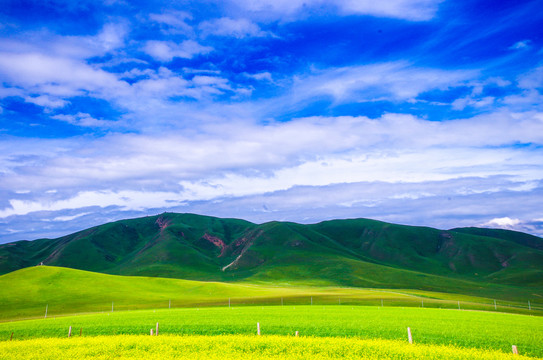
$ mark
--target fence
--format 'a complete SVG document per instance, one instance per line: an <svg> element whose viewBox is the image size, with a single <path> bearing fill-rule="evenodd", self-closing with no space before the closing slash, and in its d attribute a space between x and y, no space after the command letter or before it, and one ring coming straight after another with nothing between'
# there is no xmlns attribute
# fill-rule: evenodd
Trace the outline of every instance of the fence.
<svg viewBox="0 0 543 360"><path fill-rule="evenodd" d="M91 304L85 313L156 309L209 307L260 306L301 306L305 305L312 306L329 306L333 305L342 306L367 306L390 307L411 307L489 311L543 316L543 304L527 301L525 303L500 300L477 301L471 300L438 299L419 296L406 295L397 298L383 297L362 298L350 296L312 295L305 296L277 297L228 298L203 301L188 301L184 299L170 299L162 301L154 301L143 304L123 304L122 301L113 302L109 305L103 304ZM54 316L73 315L65 305L57 311L47 303L45 307L45 318ZM35 318L35 316L30 316L26 319Z"/></svg>

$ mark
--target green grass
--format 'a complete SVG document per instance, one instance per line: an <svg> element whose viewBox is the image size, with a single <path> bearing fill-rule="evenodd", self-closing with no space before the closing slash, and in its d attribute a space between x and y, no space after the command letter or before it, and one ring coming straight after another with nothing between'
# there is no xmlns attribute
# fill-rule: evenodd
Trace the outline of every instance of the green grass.
<svg viewBox="0 0 543 360"><path fill-rule="evenodd" d="M540 343L543 333L543 315L543 309L540 304L532 302L532 311L527 310L527 304L499 301L496 312L492 299L459 294L407 289L367 289L332 286L320 286L282 281L282 285L208 282L158 278L115 276L57 267L42 266L28 268L0 276L0 357L24 359L51 358L90 357L94 354L107 360L119 351L119 358L160 358L162 348L165 358L176 358L176 350L190 348L183 356L198 358L224 353L236 359L241 351L255 358L305 358L310 354L312 358L373 358L380 356L392 359L454 359L470 358L509 359L512 345L517 345L521 353L533 357L543 357L543 348ZM205 343L224 343L224 338L243 343L234 350L229 344L210 349ZM261 326L263 335L270 336L271 344L254 339L257 321ZM107 336L101 351L92 350L93 337ZM70 343L64 340L71 325L76 337L82 332L84 338ZM159 322L161 340L150 340L149 331ZM305 338L292 347L287 344L296 330ZM407 327L411 328L416 346L406 347ZM141 349L132 345L135 341L147 344ZM322 349L315 353L308 353L308 348ZM359 349L378 349L378 353ZM148 335L140 342L138 336ZM47 306L48 316L43 318ZM526 314L510 314L502 311ZM59 347L64 350L57 355Z"/></svg>
<svg viewBox="0 0 543 360"><path fill-rule="evenodd" d="M321 337L351 337L363 339L383 339L407 342L407 327L411 328L415 344L454 346L467 349L497 350L510 354L512 345L517 345L522 354L543 357L543 349L540 342L543 337L543 317L484 312L412 308L400 308L369 306L305 305L301 306L271 306L195 308L129 311L0 323L0 340L9 340L12 332L15 340L25 340L37 338L67 338L68 328L72 326L74 336L79 336L81 328L84 337L106 335L148 335L158 321L161 335L256 335L256 322L260 322L262 335L292 336L298 330L301 336Z"/></svg>
<svg viewBox="0 0 543 360"><path fill-rule="evenodd" d="M311 303L329 305L335 304L352 305L359 304L380 306L382 301L385 306L439 307L443 308L458 309L458 300L462 309L476 309L494 311L493 299L455 294L403 289L386 290L333 287L327 286L312 286L284 283L280 286L265 284L231 283L208 282L158 278L115 276L57 267L41 266L23 269L0 277L0 305L0 321L44 316L46 306L49 316L53 316L89 312L111 311L112 303L115 310L159 309L170 307L195 307L228 305L229 300L232 305L299 305ZM532 311L527 310L527 303L519 303L499 301L497 311L525 313L535 315L543 315L543 308L536 303L532 303Z"/></svg>

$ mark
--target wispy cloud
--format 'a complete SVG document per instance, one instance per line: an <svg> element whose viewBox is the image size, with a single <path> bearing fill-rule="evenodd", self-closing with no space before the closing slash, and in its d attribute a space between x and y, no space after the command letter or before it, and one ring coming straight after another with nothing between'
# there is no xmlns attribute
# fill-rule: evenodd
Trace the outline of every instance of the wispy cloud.
<svg viewBox="0 0 543 360"><path fill-rule="evenodd" d="M517 42L510 47L510 49L515 50L525 49L529 47L530 47L531 41L532 40L524 40Z"/></svg>
<svg viewBox="0 0 543 360"><path fill-rule="evenodd" d="M92 206L98 206L103 208L114 205L129 210L141 210L150 208L167 207L181 204L178 194L162 192L149 192L127 191L114 192L110 191L86 191L79 193L75 196L65 200L54 201L46 203L35 201L30 201L14 200L10 201L11 209L0 211L0 217L7 217L13 215L25 215L32 212L80 209Z"/></svg>
<svg viewBox="0 0 543 360"><path fill-rule="evenodd" d="M267 32L262 31L258 25L246 19L233 19L226 17L202 22L199 26L203 36L215 35L216 36L231 36L240 39L248 37L263 37L273 35Z"/></svg>
<svg viewBox="0 0 543 360"><path fill-rule="evenodd" d="M74 115L70 115L60 114L52 116L53 119L64 121L77 126L90 127L104 127L111 128L116 126L116 122L112 121L93 118L90 114L86 113L81 113L81 112Z"/></svg>
<svg viewBox="0 0 543 360"><path fill-rule="evenodd" d="M257 2L248 0L230 0L229 2L237 9L243 9L261 18L288 20L292 21L298 18L307 16L313 13L318 13L326 11L334 11L344 15L368 15L380 17L386 17L402 19L412 21L425 21L434 17L442 0L419 0L415 1L405 0L395 0L384 2L374 2L367 0L351 0L347 1L333 0L319 0L310 2L299 0L266 0Z"/></svg>
<svg viewBox="0 0 543 360"><path fill-rule="evenodd" d="M37 52L20 53L4 52L0 54L0 77L5 83L17 88L25 88L28 93L34 93L43 94L44 106L47 99L52 103L48 96L59 97L71 97L89 94L100 97L126 88L128 84L118 80L116 76L101 69L96 68L82 61L65 57L53 56Z"/></svg>
<svg viewBox="0 0 543 360"><path fill-rule="evenodd" d="M180 34L189 35L193 33L192 26L187 23L187 20L191 20L192 16L190 13L182 11L172 11L164 13L153 13L148 16L153 21L161 24L161 32L168 34Z"/></svg>
<svg viewBox="0 0 543 360"><path fill-rule="evenodd" d="M169 62L176 57L189 59L197 55L211 52L213 48L208 46L204 46L193 40L185 40L178 44L171 41L164 41L150 40L144 45L143 51L157 60L164 62Z"/></svg>
<svg viewBox="0 0 543 360"><path fill-rule="evenodd" d="M25 99L26 102L35 104L39 106L41 106L45 108L61 108L67 105L68 103L67 101L57 98L53 98L47 95L40 95L38 96L26 96Z"/></svg>
<svg viewBox="0 0 543 360"><path fill-rule="evenodd" d="M413 100L421 93L433 90L445 90L455 87L468 85L470 80L476 78L478 72L474 70L454 70L450 71L438 69L416 67L406 62L395 62L319 70L315 70L310 74L296 80L293 91L295 98L312 98L322 95L331 96L336 102L377 101L381 100L400 101Z"/></svg>

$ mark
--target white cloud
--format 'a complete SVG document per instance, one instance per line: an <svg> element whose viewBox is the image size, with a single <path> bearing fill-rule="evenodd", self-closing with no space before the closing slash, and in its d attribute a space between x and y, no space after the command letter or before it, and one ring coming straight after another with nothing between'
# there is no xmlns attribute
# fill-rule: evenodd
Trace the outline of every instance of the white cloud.
<svg viewBox="0 0 543 360"><path fill-rule="evenodd" d="M274 82L272 75L270 72L262 72L260 73L253 73L255 74L244 73L243 75L249 78L251 78L260 81L266 81L272 83Z"/></svg>
<svg viewBox="0 0 543 360"><path fill-rule="evenodd" d="M51 118L63 121L69 123L73 125L85 127L107 127L109 128L114 127L119 124L115 121L103 120L97 119L92 117L89 113L82 113L80 112L74 115L59 114L57 115L51 116Z"/></svg>
<svg viewBox="0 0 543 360"><path fill-rule="evenodd" d="M526 106L537 106L543 104L543 95L536 89L528 89L518 94L510 95L504 97L502 102L512 109L520 109L522 110L526 108Z"/></svg>
<svg viewBox="0 0 543 360"><path fill-rule="evenodd" d="M518 218L513 218L506 216L504 217L494 218L486 222L481 223L476 225L482 227L495 228L509 230L524 232L537 235L538 236L543 236L543 219L533 219L526 217L522 219ZM532 216L538 213L538 210L532 209L531 213L527 213L522 215L528 216Z"/></svg>
<svg viewBox="0 0 543 360"><path fill-rule="evenodd" d="M530 71L522 75L518 79L518 84L520 88L526 89L530 89L543 88L543 65Z"/></svg>
<svg viewBox="0 0 543 360"><path fill-rule="evenodd" d="M0 56L0 78L6 83L16 86L23 86L28 92L57 97L65 97L81 95L90 93L99 96L104 93L113 93L128 85L118 80L116 76L100 69L95 68L81 61L63 57L50 56L42 53L12 53L2 52Z"/></svg>
<svg viewBox="0 0 543 360"><path fill-rule="evenodd" d="M513 219L535 218L540 208L542 169L543 158L539 152L513 145L519 142L543 143L543 114L502 112L456 121L432 122L408 115L390 114L374 119L363 117L318 117L298 119L287 123L275 122L264 126L243 122L205 124L184 133L174 131L157 135L113 134L101 139L44 140L18 139L0 143L0 166L5 171L1 174L0 189L10 194L0 212L0 217L30 216L47 218L75 216L73 211L90 212L85 221L117 209L116 218L139 215L150 209L199 212L222 216L238 216L261 221L283 218L298 221L318 221L324 218L361 216L402 223L438 226L471 226L506 217ZM521 222L514 229L536 233L542 227ZM203 78L197 81L202 85L213 84L215 80ZM28 193L14 194L10 189L24 189Z"/></svg>
<svg viewBox="0 0 543 360"><path fill-rule="evenodd" d="M192 27L186 21L192 19L192 15L186 12L180 11L169 11L169 12L157 14L155 13L149 15L149 18L153 21L162 24L162 32L168 34L183 34L187 35L193 33Z"/></svg>
<svg viewBox="0 0 543 360"><path fill-rule="evenodd" d="M477 71L459 70L450 71L428 68L417 68L406 62L402 61L377 64L346 67L333 69L317 70L307 76L298 78L294 85L292 97L296 100L303 100L325 95L330 96L337 102L358 101L375 101L379 100L398 101L414 100L421 93L432 90L445 90L450 88L468 84L469 80L473 79L477 76Z"/></svg>
<svg viewBox="0 0 543 360"><path fill-rule="evenodd" d="M72 197L65 200L46 202L35 201L13 200L10 201L10 208L2 210L0 210L0 218L16 215L25 215L33 212L46 211L54 211L70 209L77 209L92 206L106 207L114 205L122 208L126 210L140 210L148 208L180 206L181 202L178 194L166 192L149 192L127 191L114 192L112 191L83 191Z"/></svg>
<svg viewBox="0 0 543 360"><path fill-rule="evenodd" d="M396 0L381 2L377 2L369 0L352 0L342 1L338 0L333 2L343 14L366 14L381 17L388 17L397 18L414 21L424 21L429 20L434 17L438 9L438 5L444 0Z"/></svg>
<svg viewBox="0 0 543 360"><path fill-rule="evenodd" d="M89 65L86 60L65 51L47 53L22 46L17 52L15 46L7 47L10 52L0 52L0 80L4 86L0 90L0 97L13 96L23 97L26 101L44 107L46 111L64 107L70 102L69 97L86 96L103 99L144 120L149 117L146 112L154 112L166 106L171 96L184 96L199 99L222 94L226 91L230 91L234 94L242 92L244 88L233 88L226 78L198 75L189 81L163 67L156 70L135 68L122 74L116 74L103 70L99 64ZM168 42L148 42L148 51L155 56L166 61L176 56L192 57L196 54L210 52L212 48L202 46L190 39L179 44ZM77 114L62 114L58 119L82 126L97 127L118 126L117 122L82 117ZM115 27L107 27L95 38L103 38L102 42L112 47L117 41L111 33ZM131 85L122 79L136 79ZM33 50L27 52L21 50Z"/></svg>
<svg viewBox="0 0 543 360"><path fill-rule="evenodd" d="M180 183L185 189L183 194L187 200L204 199L208 200L225 196L245 196L290 189L296 186L327 186L332 184L386 181L392 183L421 183L431 181L443 181L465 177L486 177L498 174L497 164L507 161L513 152L480 151L475 156L471 150L454 148L456 149L434 149L421 152L417 151L389 153L377 153L334 155L279 169L273 172L273 175L261 174L249 175L228 173L214 177L205 177L196 181L184 181ZM542 172L537 170L529 174L523 174L522 179L537 179L543 176ZM515 162L522 162L522 155L517 153ZM498 166L506 172L512 169L507 166ZM464 160L471 156L469 161Z"/></svg>
<svg viewBox="0 0 543 360"><path fill-rule="evenodd" d="M33 96L35 97L29 96L25 97L25 101L31 103L44 107L49 108L61 108L67 105L68 103L67 101L60 99L56 98L52 98L46 95L41 95L39 96Z"/></svg>
<svg viewBox="0 0 543 360"><path fill-rule="evenodd" d="M199 26L203 36L213 35L220 36L231 36L239 39L249 37L264 37L272 34L261 30L258 25L246 19L233 19L226 17L221 18L202 22Z"/></svg>
<svg viewBox="0 0 543 360"><path fill-rule="evenodd" d="M138 81L131 86L139 98L143 98L147 97L158 98L180 95L184 94L189 86L189 81L186 80L165 67L161 67L156 71L149 71L144 73L149 77Z"/></svg>
<svg viewBox="0 0 543 360"><path fill-rule="evenodd" d="M128 74L123 74L123 77L144 77L131 85L131 90L133 91L132 95L124 97L128 100L135 99L140 103L145 99L153 99L159 101L153 105L164 109L165 103L169 97L178 96L188 97L200 100L214 96L223 94L228 91L236 92L239 89L233 89L228 79L218 76L213 75L211 72L198 74L188 80L165 67L161 67L156 71L147 70L143 71L137 70ZM137 105L133 104L127 104L128 108L135 110ZM148 101L146 105L148 109L150 105Z"/></svg>
<svg viewBox="0 0 543 360"><path fill-rule="evenodd" d="M515 227L517 225L521 223L521 220L517 219L512 219L508 217L504 217L500 218L495 218L481 225L488 227L496 227L500 228L511 229Z"/></svg>
<svg viewBox="0 0 543 360"><path fill-rule="evenodd" d="M476 98L472 96L466 96L468 97L459 98L454 101L451 105L453 109L458 110L464 110L468 106L479 108L486 107L494 104L495 98L489 96L482 98Z"/></svg>
<svg viewBox="0 0 543 360"><path fill-rule="evenodd" d="M93 214L90 212L83 212L85 213L80 213L75 215L63 216L59 216L52 219L51 221L62 221L60 222L72 221L78 218L88 215Z"/></svg>
<svg viewBox="0 0 543 360"><path fill-rule="evenodd" d="M512 194L509 189L516 188L519 184L501 176L486 178L460 178L443 181L418 183L367 182L331 185L318 187L299 186L286 190L239 197L225 197L208 201L184 202L180 203L165 201L166 208L142 208L138 210L129 210L131 206L119 207L115 205L104 207L88 208L78 211L86 213L83 220L76 218L63 224L55 224L55 234L47 236L59 236L105 222L169 211L190 212L218 216L243 218L257 222L284 220L310 223L336 218L364 217L405 224L431 226L443 229L464 226L480 226L489 219L504 217L512 219L529 219L535 216L541 216L540 199L543 189L541 187ZM32 212L27 215L12 215L9 219L10 228L29 234L31 228L39 229L37 236L47 233L43 222L56 217L70 217L76 214L77 209ZM543 223L539 219L517 224L515 230L543 235ZM10 237L3 229L2 239L21 239L21 235ZM47 209L47 203L43 203L43 208Z"/></svg>
<svg viewBox="0 0 543 360"><path fill-rule="evenodd" d="M95 35L81 36L63 36L43 30L38 32L26 33L21 33L10 38L0 38L0 48L7 53L43 53L53 57L60 57L78 60L114 53L119 49L124 47L126 39L129 33L129 28L124 22L110 23L105 24Z"/></svg>
<svg viewBox="0 0 543 360"><path fill-rule="evenodd" d="M389 114L377 119L363 117L315 118L300 119L286 123L273 123L263 126L240 123L206 125L185 134L173 132L154 136L132 135L110 135L101 140L89 141L84 139L54 143L33 140L31 148L22 141L2 149L4 155L0 162L7 171L3 176L0 189L22 188L42 192L52 188L60 190L56 196L63 196L63 189L70 188L139 189L143 187L152 191L161 190L165 183L158 179L168 179L169 184L184 200L202 198L208 199L224 196L240 196L288 189L297 186L326 186L331 184L380 181L397 182L409 182L442 181L459 177L487 177L504 174L526 182L543 178L542 159L538 152L512 146L517 143L543 143L543 114L503 114L497 113L468 119L444 122L432 122L405 115ZM84 121L86 114L79 114L76 119L66 117L65 121Z"/></svg>
<svg viewBox="0 0 543 360"><path fill-rule="evenodd" d="M95 46L103 49L103 51L107 53L113 50L124 47L125 39L128 33L127 27L123 24L115 23L107 23L102 29L94 38L90 38L90 42L94 42Z"/></svg>
<svg viewBox="0 0 543 360"><path fill-rule="evenodd" d="M439 4L444 0L392 0L379 2L368 0L315 0L311 1L299 0L263 0L259 1L247 0L230 0L229 2L237 12L241 11L245 11L258 18L274 20L290 21L316 13L336 12L345 15L369 15L379 17L385 17L402 19L412 21L426 21L432 19L437 12Z"/></svg>
<svg viewBox="0 0 543 360"><path fill-rule="evenodd" d="M208 69L200 69L188 68L186 67L182 69L184 73L189 74L199 74L216 75L220 75L222 71L218 70Z"/></svg>
<svg viewBox="0 0 543 360"><path fill-rule="evenodd" d="M192 82L197 85L205 86L212 85L224 86L228 81L227 79L217 77L213 76L202 75L198 75L193 77Z"/></svg>
<svg viewBox="0 0 543 360"><path fill-rule="evenodd" d="M164 62L169 62L176 57L189 59L201 54L206 54L212 51L212 47L202 45L193 40L185 40L178 44L171 41L160 41L153 40L147 41L143 49L143 51L157 60Z"/></svg>
<svg viewBox="0 0 543 360"><path fill-rule="evenodd" d="M531 40L522 40L524 41L520 41L512 45L509 49L516 50L525 49L530 47L531 45Z"/></svg>

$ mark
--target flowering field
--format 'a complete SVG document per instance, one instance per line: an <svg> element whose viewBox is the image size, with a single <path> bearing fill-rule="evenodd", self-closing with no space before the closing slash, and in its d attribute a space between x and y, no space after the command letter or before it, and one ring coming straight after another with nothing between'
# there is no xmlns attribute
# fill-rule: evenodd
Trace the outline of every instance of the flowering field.
<svg viewBox="0 0 543 360"><path fill-rule="evenodd" d="M448 359L452 360L479 359L497 360L516 359L534 359L500 351L437 345L411 345L404 341L332 337L311 337L238 335L203 336L199 335L185 336L150 336L118 335L68 339L47 338L7 342L0 342L0 359L24 360L37 359L43 360L82 359L205 359L400 359Z"/></svg>
<svg viewBox="0 0 543 360"><path fill-rule="evenodd" d="M267 347L253 338L257 330L256 323L260 323L262 336L283 345L297 330L304 339L319 342L318 338L329 339L322 344L337 341L339 351L347 351L351 346L344 342L347 337L354 341L382 339L387 348L395 349L407 345L407 327L411 328L414 342L417 346L422 345L434 346L445 354L449 351L497 351L501 354L511 354L511 345L516 345L522 355L543 358L543 317L487 312L418 308L409 308L366 306L315 306L272 306L193 308L113 312L0 323L0 343L3 349L15 349L10 346L50 346L46 353L55 349L57 339L63 339L57 344L79 344L79 350L73 349L68 351L83 351L85 341L96 337L104 341L104 346L110 341L118 342L123 349L137 335L144 335L146 340L142 344L165 341L149 337L150 329L160 323L160 334L158 339L171 339L172 350L163 350L169 353L175 351L174 343L195 341L211 343L228 335L242 335L236 343L246 343L249 349ZM64 343L71 325L73 337ZM301 342L297 351L304 352L305 343ZM39 338L57 338L54 340L43 340ZM117 335L132 335L126 338ZM13 332L13 342L9 341Z"/></svg>

